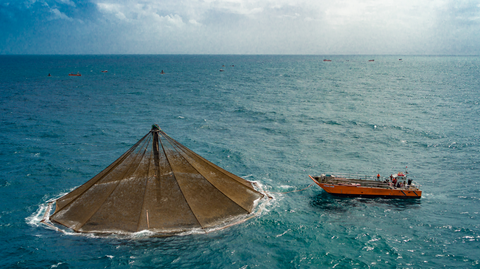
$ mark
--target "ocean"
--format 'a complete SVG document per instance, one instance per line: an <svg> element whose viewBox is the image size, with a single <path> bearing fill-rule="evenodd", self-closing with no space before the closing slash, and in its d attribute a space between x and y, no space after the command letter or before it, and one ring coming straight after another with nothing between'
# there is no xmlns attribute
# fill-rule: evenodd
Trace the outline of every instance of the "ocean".
<svg viewBox="0 0 480 269"><path fill-rule="evenodd" d="M480 268L480 122L480 56L289 56L267 55L151 55L9 56L0 56L0 206L0 268L405 268ZM170 237L154 238L140 234L127 237L63 234L40 224L47 202L61 196L95 176L149 132L152 124L157 124L173 138L210 161L245 179L258 182L273 198L262 202L260 215L236 226L206 234L196 233ZM353 173L384 176L403 171L406 167L423 192L422 199L406 200L398 199L346 198L331 196L312 183L308 176L329 173ZM67 76L79 72L81 77Z"/></svg>

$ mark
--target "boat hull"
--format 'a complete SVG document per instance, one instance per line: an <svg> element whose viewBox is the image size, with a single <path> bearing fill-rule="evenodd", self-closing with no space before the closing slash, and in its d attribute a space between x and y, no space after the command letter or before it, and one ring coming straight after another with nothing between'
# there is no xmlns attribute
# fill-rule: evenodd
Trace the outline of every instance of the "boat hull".
<svg viewBox="0 0 480 269"><path fill-rule="evenodd" d="M309 177L319 186L328 193L334 195L338 196L355 197L372 197L395 198L403 198L412 199L421 198L422 193L419 189L411 190L403 188L402 189L386 188L366 187L351 185L345 185L325 183L318 182L316 179L311 176Z"/></svg>

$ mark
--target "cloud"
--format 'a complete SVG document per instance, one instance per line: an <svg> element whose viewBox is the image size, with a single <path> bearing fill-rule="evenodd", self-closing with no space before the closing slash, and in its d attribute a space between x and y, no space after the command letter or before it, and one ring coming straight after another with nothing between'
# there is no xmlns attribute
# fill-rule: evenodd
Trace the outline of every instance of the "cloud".
<svg viewBox="0 0 480 269"><path fill-rule="evenodd" d="M155 4L156 5L147 5L142 3L138 3L133 5L129 5L120 3L112 3L102 2L97 4L99 11L106 15L114 15L116 19L120 20L143 27L148 27L154 25L159 25L166 24L169 26L181 27L185 25L181 16L175 13L171 14L165 14L165 11Z"/></svg>
<svg viewBox="0 0 480 269"><path fill-rule="evenodd" d="M190 19L188 22L193 25L197 26L201 26L201 24L195 20L194 19Z"/></svg>
<svg viewBox="0 0 480 269"><path fill-rule="evenodd" d="M117 19L122 20L127 20L127 18L123 12L121 11L124 9L122 5L117 4L113 3L97 3L97 8L98 6L99 11L108 14L113 14Z"/></svg>
<svg viewBox="0 0 480 269"><path fill-rule="evenodd" d="M76 7L76 5L73 1L69 0L57 0L57 2L68 5L74 7Z"/></svg>
<svg viewBox="0 0 480 269"><path fill-rule="evenodd" d="M204 7L204 11L211 10L216 10L221 11L227 13L238 14L247 16L256 14L261 13L264 9L269 3L269 1L256 1L244 0L246 1L238 0L232 0L220 1L216 0L212 1L210 0L206 0Z"/></svg>
<svg viewBox="0 0 480 269"><path fill-rule="evenodd" d="M74 20L58 10L57 8L54 8L49 11L53 14L52 20L53 19L61 19L69 21L73 21Z"/></svg>
<svg viewBox="0 0 480 269"><path fill-rule="evenodd" d="M399 1L391 0L297 0L184 0L178 1L162 0L28 0L0 4L0 29L7 34L0 36L0 46L16 52L20 47L42 52L42 44L49 53L55 46L49 33L54 30L60 33L69 33L54 39L59 43L68 43L68 47L78 47L75 51L87 51L91 53L235 53L314 54L480 54L480 42L478 33L480 29L480 7L478 1L464 0ZM38 45L34 48L24 43L19 45L20 40L35 40Z"/></svg>
<svg viewBox="0 0 480 269"><path fill-rule="evenodd" d="M477 1L456 1L454 2L450 2L440 10L442 15L448 18L452 21L454 21L458 24L467 25L478 25L480 22L480 3Z"/></svg>

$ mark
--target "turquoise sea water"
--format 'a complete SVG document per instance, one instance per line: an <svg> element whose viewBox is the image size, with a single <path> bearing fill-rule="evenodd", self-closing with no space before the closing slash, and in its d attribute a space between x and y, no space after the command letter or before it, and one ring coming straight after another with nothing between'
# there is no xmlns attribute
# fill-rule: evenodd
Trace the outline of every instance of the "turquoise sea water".
<svg viewBox="0 0 480 269"><path fill-rule="evenodd" d="M324 56L161 56L143 55L139 56L0 56L0 242L0 267L5 268L320 268L480 268L480 164L480 57L346 56L327 56L333 62L323 62ZM148 132L153 123L158 123L167 134L212 162L246 179L259 182L275 199L264 203L260 215L242 224L207 234L194 234L164 238L149 238L141 235L125 238L113 236L102 237L62 234L38 224L47 202L82 184L105 168ZM341 172L389 175L404 170L406 165L412 178L422 185L423 197L418 200L339 198L331 196L315 185L303 191L285 194L279 193L303 189L312 183L308 176L331 172ZM82 77L69 77L68 73L81 73Z"/></svg>

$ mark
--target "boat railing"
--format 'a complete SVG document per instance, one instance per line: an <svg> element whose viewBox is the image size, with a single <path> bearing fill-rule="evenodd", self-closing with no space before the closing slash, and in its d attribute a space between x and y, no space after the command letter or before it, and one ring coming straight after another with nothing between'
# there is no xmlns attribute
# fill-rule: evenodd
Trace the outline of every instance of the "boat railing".
<svg viewBox="0 0 480 269"><path fill-rule="evenodd" d="M377 176L366 175L362 174L344 173L329 173L327 174L322 174L322 176L340 178L352 179L369 180L377 180ZM381 181L387 179L384 177L379 177L381 178L377 181Z"/></svg>
<svg viewBox="0 0 480 269"><path fill-rule="evenodd" d="M414 184L408 185L406 184L399 187L394 186L394 184L386 180L390 178L385 177L378 180L376 176L372 176L355 174L339 173L332 173L330 174L323 174L318 178L320 183L325 183L345 185L355 185L367 187L388 188L397 189L401 189L418 188L418 184Z"/></svg>

